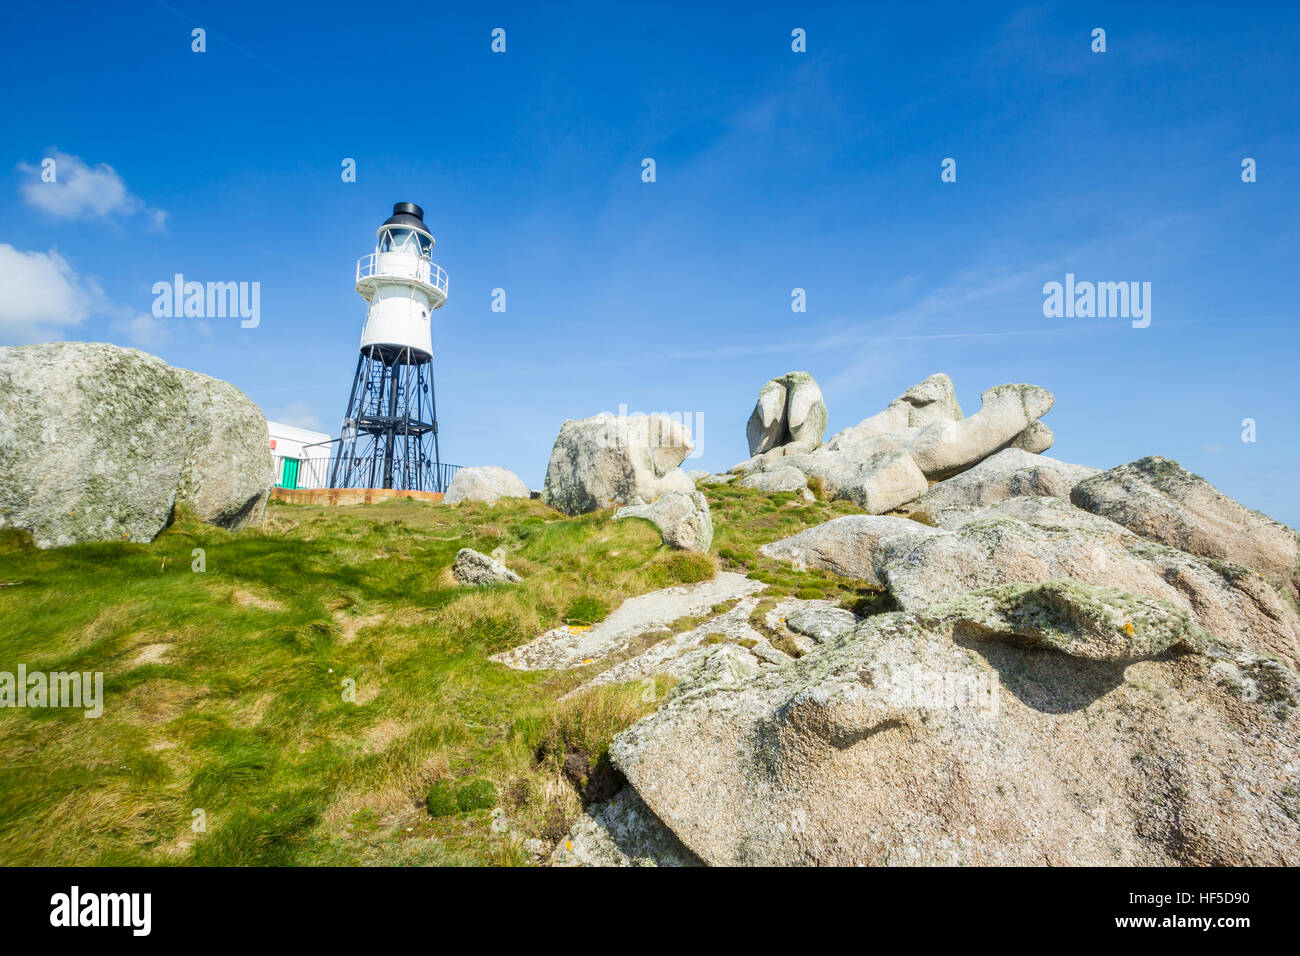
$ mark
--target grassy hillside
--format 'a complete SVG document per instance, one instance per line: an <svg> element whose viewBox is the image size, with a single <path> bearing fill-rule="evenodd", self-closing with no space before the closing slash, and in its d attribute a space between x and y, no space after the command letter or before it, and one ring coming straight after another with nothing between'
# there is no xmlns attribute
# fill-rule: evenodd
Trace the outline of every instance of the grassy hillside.
<svg viewBox="0 0 1300 956"><path fill-rule="evenodd" d="M560 839L582 804L608 786L605 746L614 734L656 706L641 686L616 686L556 703L593 671L518 673L487 659L560 623L593 624L630 595L709 577L724 566L769 580L773 592L825 596L865 608L876 596L819 572L797 573L757 556L757 545L854 509L843 503L806 503L795 496L711 486L716 556L668 552L652 525L638 520L614 522L607 511L571 520L536 501L447 507L407 501L339 508L272 505L265 528L232 534L182 518L151 544L106 543L39 552L24 535L0 531L0 671L103 671L104 716L87 720L79 710L0 708L0 864L514 864L527 862L525 838ZM479 589L458 588L448 572L457 550L466 545L488 553L499 547L525 583ZM195 571L197 548L207 569Z"/></svg>

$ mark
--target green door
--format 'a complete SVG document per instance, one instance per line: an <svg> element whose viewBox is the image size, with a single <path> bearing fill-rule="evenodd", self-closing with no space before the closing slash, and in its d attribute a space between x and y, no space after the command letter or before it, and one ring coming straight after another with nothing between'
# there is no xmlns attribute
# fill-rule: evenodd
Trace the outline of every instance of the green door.
<svg viewBox="0 0 1300 956"><path fill-rule="evenodd" d="M287 489L295 489L297 486L298 476L300 461L296 459L286 457L283 461L283 466L280 486Z"/></svg>

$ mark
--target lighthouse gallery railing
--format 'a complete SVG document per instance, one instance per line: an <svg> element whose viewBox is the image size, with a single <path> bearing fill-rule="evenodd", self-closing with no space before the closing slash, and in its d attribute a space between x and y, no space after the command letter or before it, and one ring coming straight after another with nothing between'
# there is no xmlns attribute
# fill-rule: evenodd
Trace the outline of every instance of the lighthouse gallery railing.
<svg viewBox="0 0 1300 956"><path fill-rule="evenodd" d="M448 294L448 277L446 272L435 263L424 257L395 252L380 252L370 254L358 260L356 271L356 282L377 276L392 276L410 278L434 287L445 296ZM381 262L383 268L378 268Z"/></svg>
<svg viewBox="0 0 1300 956"><path fill-rule="evenodd" d="M386 462L383 456L341 457L337 450L329 457L300 459L295 487L307 489L321 489L330 487L330 478L333 473L340 480L340 487L364 488L382 487L382 482L377 480L382 476ZM411 470L412 474L403 476L408 480L401 486L428 491L446 491L453 476L462 466L454 464L427 462L406 462L399 458L387 463L391 468ZM417 469L420 473L417 477L414 473Z"/></svg>

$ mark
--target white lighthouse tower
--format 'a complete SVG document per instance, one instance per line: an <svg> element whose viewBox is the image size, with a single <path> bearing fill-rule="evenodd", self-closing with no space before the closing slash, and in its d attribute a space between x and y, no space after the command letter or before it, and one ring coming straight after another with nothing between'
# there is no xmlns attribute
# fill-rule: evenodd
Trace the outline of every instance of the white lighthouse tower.
<svg viewBox="0 0 1300 956"><path fill-rule="evenodd" d="M357 261L356 290L368 303L359 349L360 354L340 439L340 449L331 467L330 486L443 491L446 483L440 459L432 367L432 313L447 302L448 276L431 258L435 241L423 219L423 209L412 203L396 203L392 216L378 228L375 252Z"/></svg>

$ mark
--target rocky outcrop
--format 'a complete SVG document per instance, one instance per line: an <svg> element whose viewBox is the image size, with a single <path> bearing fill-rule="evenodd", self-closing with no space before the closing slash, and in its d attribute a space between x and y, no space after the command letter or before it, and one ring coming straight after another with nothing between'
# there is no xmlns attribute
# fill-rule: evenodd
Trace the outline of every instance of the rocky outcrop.
<svg viewBox="0 0 1300 956"><path fill-rule="evenodd" d="M1300 598L1300 543L1296 531L1232 500L1202 478L1185 470L1176 462L1155 455L1109 470L1076 484L1069 498L1076 506L1105 517L1149 539L1195 554L1254 568L1293 597Z"/></svg>
<svg viewBox="0 0 1300 956"><path fill-rule="evenodd" d="M576 515L607 507L626 504L637 505L652 502L670 491L694 492L695 484L678 466L694 448L687 427L665 415L623 416L604 413L591 418L564 422L551 453L542 500L566 514Z"/></svg>
<svg viewBox="0 0 1300 956"><path fill-rule="evenodd" d="M845 450L883 436L913 428L962 420L963 414L957 399L952 381L946 374L937 373L917 384L889 403L885 410L833 436L827 443L829 450Z"/></svg>
<svg viewBox="0 0 1300 956"><path fill-rule="evenodd" d="M907 449L927 477L945 477L970 467L1001 448L1026 430L1052 407L1055 398L1047 390L1031 385L1002 385L985 391L982 396L982 406L979 412L958 422L945 422L928 425L908 443Z"/></svg>
<svg viewBox="0 0 1300 956"><path fill-rule="evenodd" d="M68 342L0 349L0 525L28 531L40 548L103 540L151 541L169 522L178 503L202 519L232 529L261 522L273 477L265 416L235 387L188 370L176 369L148 353L104 344Z"/></svg>
<svg viewBox="0 0 1300 956"><path fill-rule="evenodd" d="M797 662L770 668L738 686L676 686L661 709L614 738L610 756L648 808L691 852L708 864L805 865L914 864L1293 865L1300 861L1300 810L1292 761L1300 742L1296 675L1277 662L1206 640L1184 612L1161 602L1063 581L991 589L917 612L879 615Z"/></svg>
<svg viewBox="0 0 1300 956"><path fill-rule="evenodd" d="M1067 579L1164 601L1190 615L1196 626L1228 642L1240 643L1256 653L1274 655L1294 663L1300 662L1300 618L1293 607L1252 570L1224 562L1210 561L1147 541L1120 526L1054 498L1012 498L984 508L951 509L942 513L943 527L933 528L905 518L862 516L841 517L760 549L764 554L827 569L886 587L901 608L913 611L970 591L1011 583L1024 584Z"/></svg>
<svg viewBox="0 0 1300 956"><path fill-rule="evenodd" d="M821 390L813 376L806 372L791 372L781 377L770 380L761 388L759 396L746 428L746 434L751 456L761 454L774 448L797 442L811 450L821 443L828 421L828 412Z"/></svg>
<svg viewBox="0 0 1300 956"><path fill-rule="evenodd" d="M442 502L453 505L466 501L494 504L502 498L531 498L531 492L526 483L513 472L498 466L474 466L459 469L453 477Z"/></svg>
<svg viewBox="0 0 1300 956"><path fill-rule="evenodd" d="M751 458L731 470L744 476L796 468L807 476L821 479L832 499L850 500L869 513L878 514L897 509L926 493L930 481L951 477L1006 449L1040 451L1051 446L1051 432L1037 420L1051 408L1053 398L1047 390L1031 385L1004 385L985 391L980 412L964 419L950 378L936 373L908 390L879 413L835 435L820 448L799 441L777 444L764 440L751 443ZM781 389L768 382L750 423L752 429L768 420L764 409L777 407Z"/></svg>
<svg viewBox="0 0 1300 956"><path fill-rule="evenodd" d="M663 543L674 549L707 552L712 544L713 526L707 501L700 491L683 492L675 491L663 495L651 504L623 506L614 514L615 519L640 518L650 521L660 530Z"/></svg>
<svg viewBox="0 0 1300 956"><path fill-rule="evenodd" d="M587 859L622 864L657 858L666 835L680 841L682 853L711 865L1013 864L1126 865L1300 865L1300 675L1300 612L1296 604L1296 533L1238 504L1171 462L1150 458L1106 472L1041 456L1054 437L1039 419L1053 404L1050 392L1025 384L985 391L980 412L964 419L947 376L932 376L868 419L814 449L792 442L763 447L734 470L742 487L796 487L803 476L872 513L844 516L759 548L762 555L889 592L853 608L899 608L864 619L828 600L750 595L717 618L721 644L701 643L706 625L666 639L600 673L589 684L670 674L678 680L656 711L614 738L609 754L637 797L634 829L647 835L645 854L610 837L610 827L582 820L573 832Z"/></svg>
<svg viewBox="0 0 1300 956"><path fill-rule="evenodd" d="M510 570L500 561L469 548L463 548L458 552L452 567L452 573L457 582L462 585L473 586L502 583L517 583L522 580L516 573Z"/></svg>
<svg viewBox="0 0 1300 956"><path fill-rule="evenodd" d="M1011 447L987 458L966 471L938 484L908 506L908 512L933 519L949 508L988 505L1013 497L1054 497L1069 500L1071 491L1077 483L1099 473L1098 469L1071 464Z"/></svg>

